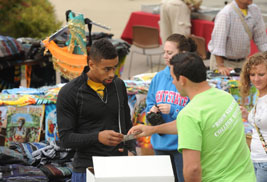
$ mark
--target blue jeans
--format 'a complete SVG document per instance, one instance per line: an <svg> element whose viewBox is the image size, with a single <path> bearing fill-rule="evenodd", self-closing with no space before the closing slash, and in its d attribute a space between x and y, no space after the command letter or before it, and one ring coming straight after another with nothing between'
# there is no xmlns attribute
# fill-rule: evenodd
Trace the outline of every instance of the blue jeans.
<svg viewBox="0 0 267 182"><path fill-rule="evenodd" d="M253 162L255 171L257 182L266 182L267 180L267 162L262 162L264 163L254 163Z"/></svg>
<svg viewBox="0 0 267 182"><path fill-rule="evenodd" d="M158 150L154 150L155 154L158 155L169 155L171 159L172 166L175 178L175 181L178 182L176 181L180 182L184 182L183 171L183 164L182 153L178 152L177 150L173 151L166 151Z"/></svg>
<svg viewBox="0 0 267 182"><path fill-rule="evenodd" d="M80 173L72 172L71 182L86 182L86 173Z"/></svg>

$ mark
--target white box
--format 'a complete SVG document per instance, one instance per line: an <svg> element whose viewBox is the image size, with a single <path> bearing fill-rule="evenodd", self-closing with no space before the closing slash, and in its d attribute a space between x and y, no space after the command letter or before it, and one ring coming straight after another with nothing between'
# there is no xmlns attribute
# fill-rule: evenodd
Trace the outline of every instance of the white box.
<svg viewBox="0 0 267 182"><path fill-rule="evenodd" d="M141 11L149 13L158 14L160 13L160 4L142 4L141 7Z"/></svg>
<svg viewBox="0 0 267 182"><path fill-rule="evenodd" d="M152 156L131 156L101 157L97 157L93 156L94 172L95 174L91 173L87 168L86 172L86 176L87 182L174 182L174 176L172 167L170 157L166 155L154 155Z"/></svg>

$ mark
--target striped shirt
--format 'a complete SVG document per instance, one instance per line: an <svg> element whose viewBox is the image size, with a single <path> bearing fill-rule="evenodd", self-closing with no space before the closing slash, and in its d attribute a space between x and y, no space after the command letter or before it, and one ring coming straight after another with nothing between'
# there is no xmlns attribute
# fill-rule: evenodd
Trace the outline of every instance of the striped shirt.
<svg viewBox="0 0 267 182"><path fill-rule="evenodd" d="M211 40L208 45L209 50L213 55L222 56L232 59L238 59L247 57L250 53L250 39L245 29L239 16L235 11L230 3L224 7L217 15L215 21L215 25L212 34ZM249 29L251 30L253 39L256 44L258 48L261 52L267 51L267 40L266 29L264 21L259 8L254 3L248 6L247 16L244 16L245 21L248 25ZM238 7L235 1L233 1L234 5Z"/></svg>

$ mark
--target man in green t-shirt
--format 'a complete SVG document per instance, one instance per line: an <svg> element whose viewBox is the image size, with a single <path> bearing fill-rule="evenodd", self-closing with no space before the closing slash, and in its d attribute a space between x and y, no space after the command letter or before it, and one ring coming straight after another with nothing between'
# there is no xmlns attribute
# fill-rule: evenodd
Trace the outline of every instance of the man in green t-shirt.
<svg viewBox="0 0 267 182"><path fill-rule="evenodd" d="M177 118L177 122L168 123L156 126L149 126L139 125L132 128L128 133L133 133L137 131L143 132L135 137L151 135L152 133L171 134L179 133L179 145L178 149L183 155L183 164L184 178L186 182L256 182L254 169L250 157L250 153L245 138L244 127L242 122L241 113L238 104L230 94L224 91L211 87L206 80L206 68L201 58L197 55L193 53L181 53L171 58L171 74L173 78L173 83L182 96L187 96L191 99L187 105L179 114Z"/></svg>

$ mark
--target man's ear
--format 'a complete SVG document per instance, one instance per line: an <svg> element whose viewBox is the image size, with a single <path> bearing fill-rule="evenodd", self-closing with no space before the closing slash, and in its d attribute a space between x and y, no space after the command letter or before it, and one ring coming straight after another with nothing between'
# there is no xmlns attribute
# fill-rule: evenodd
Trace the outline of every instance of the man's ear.
<svg viewBox="0 0 267 182"><path fill-rule="evenodd" d="M89 58L88 65L90 69L90 70L94 68L92 67L96 64L90 59Z"/></svg>
<svg viewBox="0 0 267 182"><path fill-rule="evenodd" d="M186 83L187 82L187 78L184 76L180 75L179 77L179 81L180 81L182 86L184 86Z"/></svg>
<svg viewBox="0 0 267 182"><path fill-rule="evenodd" d="M87 64L89 67L89 60L91 59L89 54L88 52L87 58L86 62L87 60Z"/></svg>

